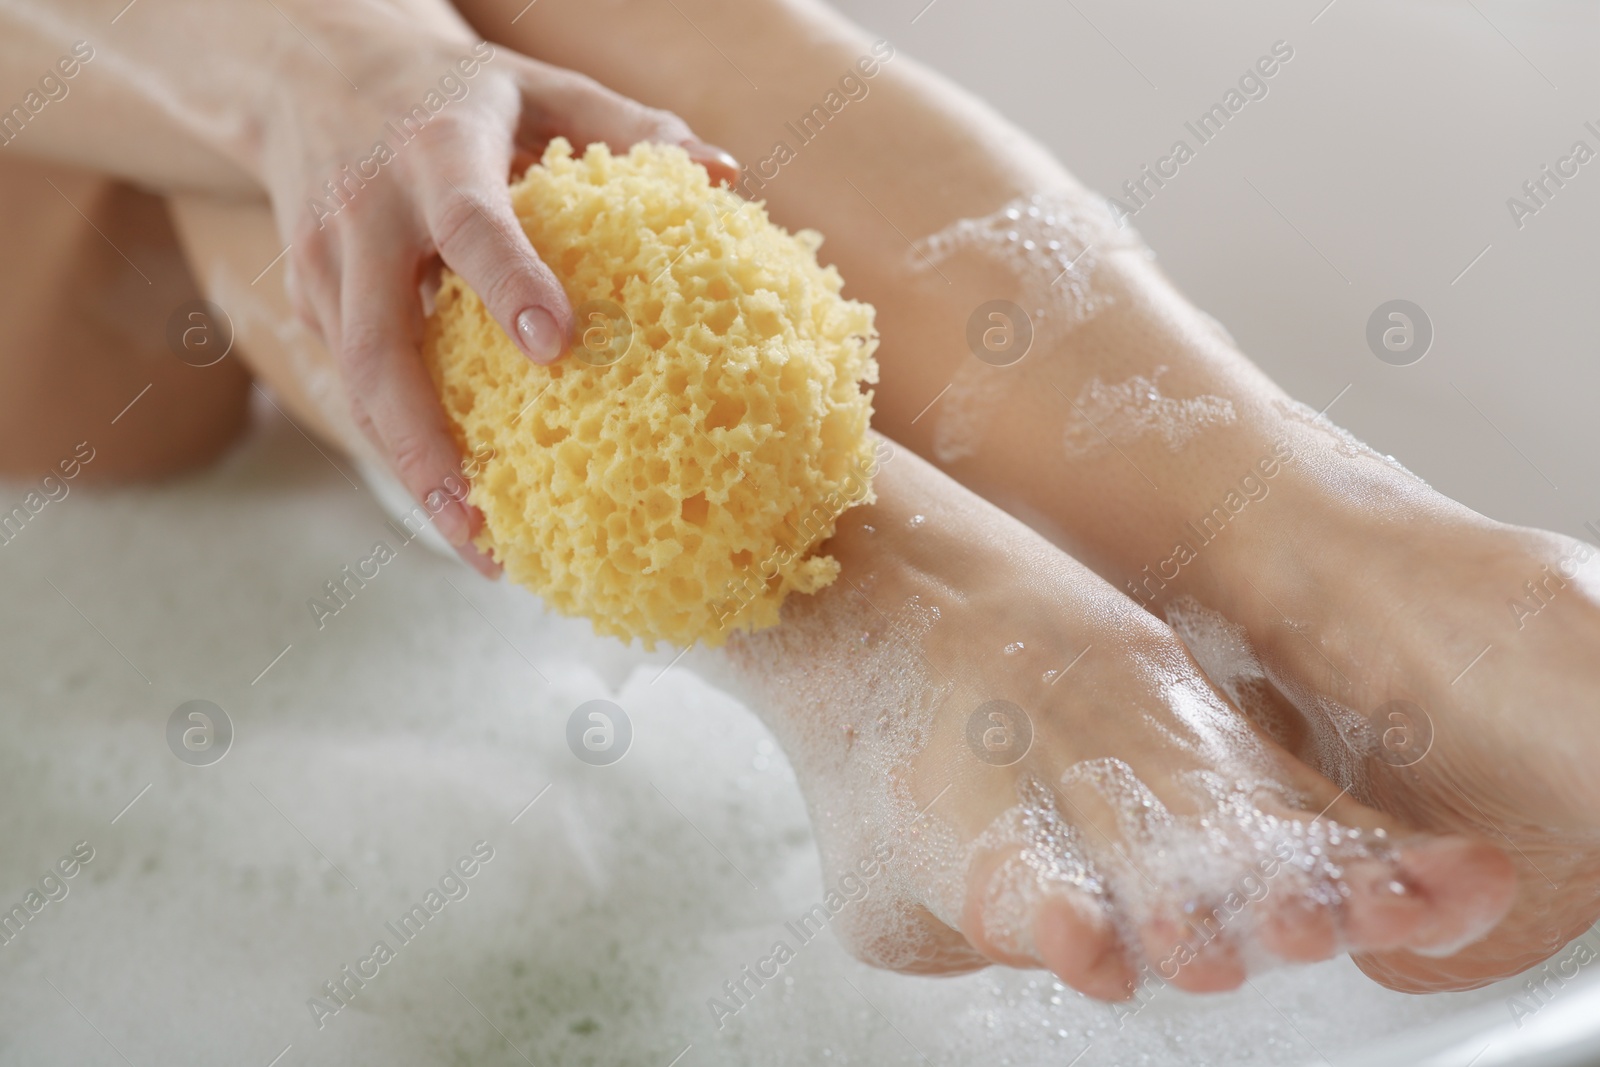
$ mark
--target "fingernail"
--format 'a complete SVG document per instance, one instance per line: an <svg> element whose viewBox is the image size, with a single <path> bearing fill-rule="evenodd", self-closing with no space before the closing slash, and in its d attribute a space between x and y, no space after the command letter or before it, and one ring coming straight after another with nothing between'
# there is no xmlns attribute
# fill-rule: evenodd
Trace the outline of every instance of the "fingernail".
<svg viewBox="0 0 1600 1067"><path fill-rule="evenodd" d="M693 141L683 144L684 148L691 158L706 165L709 171L714 164L717 168L727 171L730 179L738 174L739 166L737 159L722 148L700 141Z"/></svg>
<svg viewBox="0 0 1600 1067"><path fill-rule="evenodd" d="M554 318L542 308L531 307L524 310L516 317L516 328L520 341L530 358L537 363L546 364L554 362L560 355L563 347L561 333Z"/></svg>
<svg viewBox="0 0 1600 1067"><path fill-rule="evenodd" d="M432 514L435 527L453 547L459 548L469 543L471 536L471 523L461 504L449 498L442 490L435 490L428 495L425 505Z"/></svg>

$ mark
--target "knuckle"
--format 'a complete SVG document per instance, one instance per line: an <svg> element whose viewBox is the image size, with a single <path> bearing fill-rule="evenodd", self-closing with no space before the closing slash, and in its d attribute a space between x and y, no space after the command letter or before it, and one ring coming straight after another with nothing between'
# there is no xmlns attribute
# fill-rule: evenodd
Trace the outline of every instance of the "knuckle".
<svg viewBox="0 0 1600 1067"><path fill-rule="evenodd" d="M404 432L397 435L390 445L390 453L403 481L415 491L420 490L424 495L438 488L434 465L434 450L426 439L414 432Z"/></svg>
<svg viewBox="0 0 1600 1067"><path fill-rule="evenodd" d="M436 244L442 253L453 251L477 228L485 226L493 206L484 194L477 192L452 192L431 221L430 228Z"/></svg>
<svg viewBox="0 0 1600 1067"><path fill-rule="evenodd" d="M331 275L331 258L329 246L324 236L313 229L308 233L297 234L290 246L290 250L286 260L287 275L296 288L304 289L325 284Z"/></svg>
<svg viewBox="0 0 1600 1067"><path fill-rule="evenodd" d="M294 221L292 231L292 244L295 258L305 259L314 257L325 240L326 218L308 208Z"/></svg>
<svg viewBox="0 0 1600 1067"><path fill-rule="evenodd" d="M366 406L358 396L352 395L348 401L348 405L352 419L365 438L375 445L381 446L381 438Z"/></svg>
<svg viewBox="0 0 1600 1067"><path fill-rule="evenodd" d="M441 112L431 115L415 136L419 145L425 153L453 151L476 134L482 123L481 117L469 111L448 107Z"/></svg>
<svg viewBox="0 0 1600 1067"><path fill-rule="evenodd" d="M485 283L481 295L486 306L491 309L508 309L517 310L531 299L528 291L531 272L527 265L519 262L513 268L496 270Z"/></svg>
<svg viewBox="0 0 1600 1067"><path fill-rule="evenodd" d="M313 307L302 298L293 301L292 305L296 320L305 331L318 340L325 341L325 332L322 324Z"/></svg>
<svg viewBox="0 0 1600 1067"><path fill-rule="evenodd" d="M342 374L353 394L359 396L371 395L379 385L383 372L384 338L368 324L347 325L340 340L338 360Z"/></svg>
<svg viewBox="0 0 1600 1067"><path fill-rule="evenodd" d="M314 303L312 295L328 292L335 284L335 274L332 268L332 258L325 244L295 242L287 259L285 273L287 290L292 295L297 294L308 303Z"/></svg>
<svg viewBox="0 0 1600 1067"><path fill-rule="evenodd" d="M607 101L616 96L614 92L593 78L580 72L562 68L547 68L548 73L541 88L555 107L570 107L581 101L592 102L593 98L599 97Z"/></svg>

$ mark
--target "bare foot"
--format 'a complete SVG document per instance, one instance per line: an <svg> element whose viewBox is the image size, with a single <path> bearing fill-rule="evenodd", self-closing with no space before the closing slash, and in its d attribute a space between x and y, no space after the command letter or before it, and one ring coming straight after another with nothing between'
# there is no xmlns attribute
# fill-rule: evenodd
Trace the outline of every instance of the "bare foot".
<svg viewBox="0 0 1600 1067"><path fill-rule="evenodd" d="M791 598L779 628L731 640L720 667L770 722L797 770L812 812L831 902L819 916L868 962L909 972L953 972L995 963L1048 967L1084 993L1108 999L1128 997L1144 969L1189 991L1231 989L1254 967L1275 960L1313 961L1344 951L1440 950L1485 934L1511 903L1513 868L1498 848L1465 836L1420 834L1357 802L1275 742L1222 699L1169 628L1023 526L902 451L878 477L879 504L849 512L828 548L844 565L841 579L818 596Z"/></svg>
<svg viewBox="0 0 1600 1067"><path fill-rule="evenodd" d="M1285 406L1288 421L1273 430L1292 442L1298 460L1287 466L1258 515L1208 550L1204 565L1163 591L1159 603L1189 636L1214 679L1252 709L1292 750L1362 800L1421 830L1475 834L1499 844L1517 866L1518 890L1511 911L1489 936L1443 958L1394 949L1365 952L1356 961L1387 985L1412 991L1470 988L1524 970L1560 949L1600 917L1600 730L1600 550L1566 537L1494 523L1439 495L1413 476L1298 408ZM1243 628L1228 636L1227 623L1199 609L1203 605Z"/></svg>

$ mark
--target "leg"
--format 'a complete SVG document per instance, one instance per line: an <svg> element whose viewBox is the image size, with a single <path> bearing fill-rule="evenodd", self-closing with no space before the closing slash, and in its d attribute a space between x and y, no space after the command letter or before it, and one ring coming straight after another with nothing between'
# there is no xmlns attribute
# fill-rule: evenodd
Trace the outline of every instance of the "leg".
<svg viewBox="0 0 1600 1067"><path fill-rule="evenodd" d="M103 177L9 156L0 166L0 231L8 236L0 275L0 474L30 479L54 470L85 441L95 457L77 475L87 482L156 478L207 463L233 442L246 424L249 375L235 357L202 368L180 359L168 346L168 317L200 294L185 266L162 201Z"/></svg>
<svg viewBox="0 0 1600 1067"><path fill-rule="evenodd" d="M1523 878L1515 913L1491 938L1445 961L1398 952L1362 963L1390 983L1415 988L1473 985L1533 964L1582 931L1599 914L1594 733L1586 727L1600 681L1600 563L1586 547L1557 536L1505 528L1443 498L1284 395L1240 354L1224 331L1182 299L1138 247L1056 163L984 107L900 57L883 66L866 96L801 132L795 124L819 105L870 44L834 14L802 0L734 4L687 0L672 5L540 3L512 26L514 3L464 0L459 5L485 35L579 69L643 100L673 109L749 163L774 159L774 140L785 140L794 157L760 171L743 187L768 200L780 221L820 228L854 292L877 304L885 337L879 425L984 494L1057 534L1082 558L1149 607L1253 652L1243 669L1259 718L1354 793L1425 827L1468 829L1512 844ZM980 304L999 297L1021 306L1033 328L1032 350L1012 366L1003 350L975 360L967 329ZM1433 734L1433 749L1415 765L1382 750L1398 700ZM1492 649L1457 685L1462 668Z"/></svg>
<svg viewBox="0 0 1600 1067"><path fill-rule="evenodd" d="M384 463L355 424L332 357L292 310L285 292L283 261L274 262L282 247L266 204L231 203L194 195L173 196L168 202L183 249L204 282L207 296L227 313L234 324L238 349L257 379L272 390L296 425L346 453L369 460L381 470Z"/></svg>
<svg viewBox="0 0 1600 1067"><path fill-rule="evenodd" d="M706 664L765 711L804 780L831 880L874 864L872 900L844 920L846 941L873 962L923 972L965 969L991 962L1050 966L1080 989L1101 997L1127 996L1141 959L1186 989L1226 988L1241 982L1247 962L1258 958L1317 959L1344 948L1430 947L1472 935L1497 919L1510 891L1509 867L1494 847L1458 837L1409 834L1399 823L1354 802L1238 716L1206 680L1171 630L1039 538L908 453L890 460L876 482L879 503L851 512L828 548L845 566L845 577L820 596L791 600L780 627L733 642ZM286 344L267 327L290 316L278 285L249 298L233 286L254 276L277 250L265 208L192 203L175 208L184 240L219 304L233 311L254 366L278 388L290 416L354 450L361 435L308 385L333 368L330 356L306 337ZM1017 761L999 760L966 742L973 711L996 698L1029 708L1036 735ZM1203 933L1184 925L1194 907L1210 919ZM1161 858L1180 848L1192 863L1180 871ZM1278 857L1266 871L1257 857L1274 849Z"/></svg>
<svg viewBox="0 0 1600 1067"><path fill-rule="evenodd" d="M959 487L912 454L899 453L880 472L877 504L847 513L828 549L844 565L841 580L816 596L791 599L779 627L733 641L720 669L764 714L793 762L809 802L830 889L866 881L869 891L833 923L848 945L871 963L925 974L991 963L1048 966L1076 988L1100 998L1119 999L1155 974L1189 991L1229 990L1265 959L1315 960L1343 950L1438 949L1483 935L1509 901L1511 865L1494 847L1460 838L1393 837L1400 824L1356 803L1244 720L1207 681L1169 628L1012 518Z"/></svg>

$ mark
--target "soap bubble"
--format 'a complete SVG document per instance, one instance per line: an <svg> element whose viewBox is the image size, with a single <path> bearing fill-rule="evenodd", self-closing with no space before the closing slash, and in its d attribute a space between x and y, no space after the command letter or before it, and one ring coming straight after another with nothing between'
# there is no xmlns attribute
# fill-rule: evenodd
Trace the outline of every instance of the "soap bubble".
<svg viewBox="0 0 1600 1067"><path fill-rule="evenodd" d="M620 760L630 748L633 733L630 719L622 707L610 700L594 699L579 705L569 717L566 729L567 742L574 755L583 762L595 766L607 766Z"/></svg>
<svg viewBox="0 0 1600 1067"><path fill-rule="evenodd" d="M193 766L208 766L221 760L229 750L233 737L233 728L230 717L221 707L211 701L201 700L190 700L177 707L167 721L166 736L168 747L178 759Z"/></svg>

